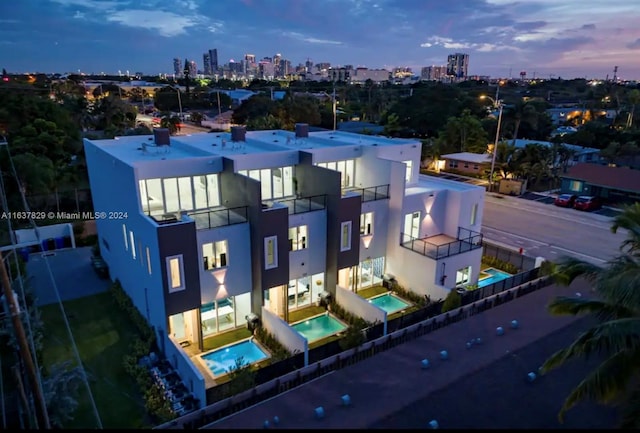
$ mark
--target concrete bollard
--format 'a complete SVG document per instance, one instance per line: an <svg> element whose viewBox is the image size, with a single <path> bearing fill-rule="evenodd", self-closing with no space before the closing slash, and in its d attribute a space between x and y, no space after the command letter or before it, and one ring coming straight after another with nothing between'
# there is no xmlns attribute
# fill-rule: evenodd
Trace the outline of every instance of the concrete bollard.
<svg viewBox="0 0 640 433"><path fill-rule="evenodd" d="M273 423L274 425L278 425L280 421L278 416L274 416L273 419Z"/></svg>
<svg viewBox="0 0 640 433"><path fill-rule="evenodd" d="M429 368L430 364L429 360L428 359L424 359L421 361L421 365L422 369L426 369Z"/></svg>
<svg viewBox="0 0 640 433"><path fill-rule="evenodd" d="M447 360L449 356L447 351L446 350L442 350L440 353L440 358L443 360Z"/></svg>
<svg viewBox="0 0 640 433"><path fill-rule="evenodd" d="M516 329L519 328L519 322L516 320L512 320L511 323L511 327L512 329Z"/></svg>
<svg viewBox="0 0 640 433"><path fill-rule="evenodd" d="M431 420L429 423L429 427L432 429L438 429L439 425L437 421L438 420Z"/></svg>
<svg viewBox="0 0 640 433"><path fill-rule="evenodd" d="M467 342L466 344L466 348L468 349L472 348L473 344L472 342Z"/></svg>
<svg viewBox="0 0 640 433"><path fill-rule="evenodd" d="M324 413L324 408L320 406L321 407L316 407L314 411L317 419L321 419L324 418L325 412Z"/></svg>
<svg viewBox="0 0 640 433"><path fill-rule="evenodd" d="M270 427L270 423L269 420L265 420L263 424L263 426L266 430L267 429Z"/></svg>
<svg viewBox="0 0 640 433"><path fill-rule="evenodd" d="M529 382L534 382L537 377L535 373L534 372L530 372L527 374L527 378Z"/></svg>
<svg viewBox="0 0 640 433"><path fill-rule="evenodd" d="M496 334L497 336L501 336L504 335L504 328L502 327L497 327L496 330Z"/></svg>
<svg viewBox="0 0 640 433"><path fill-rule="evenodd" d="M348 394L344 394L346 395L342 395L341 399L343 407L344 406L349 406L351 403L350 395Z"/></svg>
<svg viewBox="0 0 640 433"><path fill-rule="evenodd" d="M477 337L475 340L475 344L479 345L482 344L483 341L482 340L480 337Z"/></svg>

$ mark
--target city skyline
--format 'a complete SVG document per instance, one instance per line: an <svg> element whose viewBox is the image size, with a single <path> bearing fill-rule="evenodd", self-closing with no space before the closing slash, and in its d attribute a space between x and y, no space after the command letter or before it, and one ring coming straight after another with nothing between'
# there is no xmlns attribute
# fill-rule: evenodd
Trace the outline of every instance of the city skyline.
<svg viewBox="0 0 640 433"><path fill-rule="evenodd" d="M280 53L294 65L305 62L309 57L314 63L327 62L334 66L349 64L371 68L411 67L417 76L422 66L445 65L449 54L460 51L470 55L469 75L487 75L495 77L517 77L525 70L528 77L597 78L612 77L615 65L620 79L640 79L640 65L636 60L640 51L640 29L636 24L640 16L636 6L625 0L598 1L590 0L532 0L524 3L502 0L471 0L443 2L428 0L328 0L321 2L302 0L246 0L209 2L204 0L26 0L0 4L0 66L11 72L82 72L90 74L142 71L146 74L171 73L171 60L176 57L195 61L202 70L202 53L217 47L220 64L241 60L247 52L259 59Z"/></svg>

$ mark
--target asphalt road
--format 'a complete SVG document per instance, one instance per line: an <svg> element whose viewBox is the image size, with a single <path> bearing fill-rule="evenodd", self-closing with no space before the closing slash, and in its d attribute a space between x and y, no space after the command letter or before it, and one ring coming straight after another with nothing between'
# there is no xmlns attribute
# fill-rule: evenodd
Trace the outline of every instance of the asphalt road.
<svg viewBox="0 0 640 433"><path fill-rule="evenodd" d="M550 260L556 260L564 256L570 256L582 259L598 265L618 254L620 245L626 237L626 231L620 230L615 235L611 231L612 217L566 208L562 208L542 202L507 196L486 193L482 227L482 232L488 241L494 241L516 249L523 248L526 256L540 256Z"/></svg>

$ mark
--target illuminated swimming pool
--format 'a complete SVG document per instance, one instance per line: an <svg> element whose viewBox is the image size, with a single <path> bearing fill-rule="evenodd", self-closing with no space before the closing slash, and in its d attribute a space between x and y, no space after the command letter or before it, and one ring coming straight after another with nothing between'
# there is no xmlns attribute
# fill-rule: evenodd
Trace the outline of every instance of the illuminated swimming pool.
<svg viewBox="0 0 640 433"><path fill-rule="evenodd" d="M228 373L236 364L236 360L242 357L243 361L247 364L252 364L263 360L269 358L269 354L251 338L246 340L218 349L203 355L201 357L206 366L210 369L214 376L219 376Z"/></svg>
<svg viewBox="0 0 640 433"><path fill-rule="evenodd" d="M328 313L323 314L291 325L295 330L303 336L310 342L318 340L338 333L346 329L348 327L337 319Z"/></svg>
<svg viewBox="0 0 640 433"><path fill-rule="evenodd" d="M402 310L406 308L411 305L409 303L390 293L386 293L369 299L370 303L379 307L385 311L389 314L392 314L398 311Z"/></svg>
<svg viewBox="0 0 640 433"><path fill-rule="evenodd" d="M481 276L478 282L478 289L495 283L503 280L512 276L512 275L503 271L498 270L494 268L487 268L481 272ZM487 276L483 276L484 273Z"/></svg>

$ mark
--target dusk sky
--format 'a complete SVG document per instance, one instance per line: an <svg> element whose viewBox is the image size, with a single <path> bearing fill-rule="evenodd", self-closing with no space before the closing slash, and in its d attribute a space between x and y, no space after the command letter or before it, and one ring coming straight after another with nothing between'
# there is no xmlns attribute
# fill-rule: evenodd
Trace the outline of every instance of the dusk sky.
<svg viewBox="0 0 640 433"><path fill-rule="evenodd" d="M415 0L0 0L0 66L10 72L62 72L109 73L142 71L146 74L172 73L172 58L195 60L202 69L202 54L210 48L218 48L219 63L242 59L245 53L255 54L258 59L278 53L296 65L310 58L314 63L329 62L335 66L349 64L374 68L412 67L418 75L422 66L445 64L448 53L463 52L470 55L469 75L516 76L525 70L528 77L597 78L611 77L615 65L621 79L640 79L640 5L638 0Z"/></svg>

